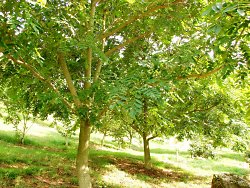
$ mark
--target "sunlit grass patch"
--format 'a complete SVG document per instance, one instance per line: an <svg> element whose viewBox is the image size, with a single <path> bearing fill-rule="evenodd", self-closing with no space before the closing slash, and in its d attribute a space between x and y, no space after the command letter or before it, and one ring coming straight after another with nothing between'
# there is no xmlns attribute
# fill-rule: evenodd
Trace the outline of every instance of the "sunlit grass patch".
<svg viewBox="0 0 250 188"><path fill-rule="evenodd" d="M89 162L94 188L99 188L103 187L110 188L130 188L134 187L165 188L206 188L210 187L212 177L213 173L229 172L244 176L248 175L248 169L245 164L243 155L238 153L232 152L227 150L220 153L218 159L192 159L186 149L178 152L175 146L169 146L154 143L151 150L152 158L152 168L145 168L143 162L143 152L142 148L138 146L137 150L127 149L120 149L115 144L111 147L100 147L100 138L97 133L90 143L90 155ZM68 187L77 187L78 181L76 177L75 164L75 160L77 149L77 137L71 138L71 144L67 149L64 145L64 138L53 129L49 128L43 129L43 127L34 128L27 137L27 141L25 145L17 144L13 137L15 136L14 132L10 130L0 130L0 187L8 188L11 187L25 188L38 187L55 187L59 188ZM42 130L40 136L31 133ZM112 144L112 141L106 141L107 145Z"/></svg>
<svg viewBox="0 0 250 188"><path fill-rule="evenodd" d="M111 186L124 187L130 187L147 188L151 188L152 186L148 183L135 177L132 175L125 172L121 170L116 168L116 166L112 166L114 165L110 166L108 171L102 176L103 181L107 183L113 185Z"/></svg>
<svg viewBox="0 0 250 188"><path fill-rule="evenodd" d="M65 151L56 149L54 150L47 150L43 148L34 147L26 146L17 146L11 143L0 141L0 187L46 187L45 185L56 187L74 187L77 183L70 177L75 177L75 168L74 161L68 160L66 156L64 156Z"/></svg>

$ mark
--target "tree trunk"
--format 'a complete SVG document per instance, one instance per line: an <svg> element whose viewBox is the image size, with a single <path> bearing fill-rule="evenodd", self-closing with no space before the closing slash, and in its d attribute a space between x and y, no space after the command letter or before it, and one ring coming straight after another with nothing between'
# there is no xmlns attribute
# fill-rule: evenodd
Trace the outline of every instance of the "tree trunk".
<svg viewBox="0 0 250 188"><path fill-rule="evenodd" d="M179 162L179 148L176 148L176 161Z"/></svg>
<svg viewBox="0 0 250 188"><path fill-rule="evenodd" d="M129 141L129 148L131 149L132 148L132 144L133 138L130 134Z"/></svg>
<svg viewBox="0 0 250 188"><path fill-rule="evenodd" d="M23 126L21 130L20 137L20 141L23 146L24 144L24 142L26 134L28 128L27 125L28 127L27 122L26 116L28 116L23 113L22 114L23 122Z"/></svg>
<svg viewBox="0 0 250 188"><path fill-rule="evenodd" d="M21 136L20 142L23 146L24 144L24 136Z"/></svg>
<svg viewBox="0 0 250 188"><path fill-rule="evenodd" d="M65 146L68 147L69 145L69 138L68 134L66 134L65 139Z"/></svg>
<svg viewBox="0 0 250 188"><path fill-rule="evenodd" d="M129 147L131 150L132 146L133 136L133 132L132 128L130 128L129 133Z"/></svg>
<svg viewBox="0 0 250 188"><path fill-rule="evenodd" d="M101 147L103 147L105 139L105 138L107 135L106 130L103 135L103 137L101 141Z"/></svg>
<svg viewBox="0 0 250 188"><path fill-rule="evenodd" d="M79 184L79 187L82 188L91 188L92 186L91 181L88 164L89 145L89 143L91 128L90 124L89 119L85 120L81 120L80 123L80 130L79 141L77 157L76 162L76 166Z"/></svg>
<svg viewBox="0 0 250 188"><path fill-rule="evenodd" d="M146 168L150 166L151 157L150 155L149 140L148 141L147 136L144 132L142 137L143 137L144 154L144 164Z"/></svg>

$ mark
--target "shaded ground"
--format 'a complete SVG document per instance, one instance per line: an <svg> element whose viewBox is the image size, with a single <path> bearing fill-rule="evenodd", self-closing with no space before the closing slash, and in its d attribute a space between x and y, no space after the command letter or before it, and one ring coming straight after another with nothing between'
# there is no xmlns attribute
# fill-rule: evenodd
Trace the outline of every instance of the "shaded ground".
<svg viewBox="0 0 250 188"><path fill-rule="evenodd" d="M210 177L205 177L192 175L192 174L170 164L165 163L157 161L158 165L160 162L163 167L157 167L153 159L153 165L149 168L145 168L142 158L134 156L130 154L126 154L126 155L121 152L109 152L105 151L104 153L100 152L99 156L92 157L90 165L95 173L98 171L98 174L94 173L93 176L95 180L94 187L110 187L114 188L127 187L134 187L138 186L143 183L144 185L140 187L158 188L163 187L167 187L161 184L168 184L172 182L181 182L186 183L190 182L198 184L202 184L210 185ZM136 180L138 184L129 183L130 179ZM105 173L108 178L108 182L104 180ZM116 185L115 182L120 182ZM112 181L114 183L108 183Z"/></svg>
<svg viewBox="0 0 250 188"><path fill-rule="evenodd" d="M73 139L69 148L65 148L63 138L55 134L45 137L34 137L27 139L26 145L17 144L12 134L0 131L0 188L65 188L72 188L77 187L77 180L75 170L76 143ZM106 148L100 149L96 143L91 143L90 158L91 175L94 188L123 188L127 187L146 188L206 188L210 187L211 177L207 177L196 175L185 169L170 163L175 153L172 151L168 152L163 150L159 152L168 156L168 161L163 162L156 159L152 160L153 164L152 168L145 168L143 164L143 156L141 152L134 153L131 151L122 151ZM223 159L229 163L221 164L220 161L204 160L197 161L189 158L181 158L187 167L196 169L196 171L210 167L222 166L226 169L231 169L242 174L248 174L241 166L235 163L243 160L236 154L225 155ZM229 164L232 166L227 166L224 164Z"/></svg>
<svg viewBox="0 0 250 188"><path fill-rule="evenodd" d="M182 177L188 175L180 172L176 172L172 170L162 169L154 167L149 168L145 168L144 164L141 162L136 162L126 159L113 159L113 163L121 170L126 172L132 175L142 175L147 176L151 178L162 179L168 179L168 181L180 181L184 178Z"/></svg>
<svg viewBox="0 0 250 188"><path fill-rule="evenodd" d="M29 188L33 187L44 188L48 188L52 187L59 188L70 188L77 187L77 183L76 179L75 168L73 162L64 156L65 151L61 149L47 147L43 147L27 145L22 146L13 144L14 143L8 143L0 140L0 187L3 188Z"/></svg>

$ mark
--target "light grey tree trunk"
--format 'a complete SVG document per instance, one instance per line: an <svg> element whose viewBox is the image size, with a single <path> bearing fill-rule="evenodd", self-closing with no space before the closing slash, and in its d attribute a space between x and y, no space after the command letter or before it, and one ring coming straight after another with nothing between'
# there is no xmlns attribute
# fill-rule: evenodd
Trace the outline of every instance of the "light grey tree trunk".
<svg viewBox="0 0 250 188"><path fill-rule="evenodd" d="M101 147L103 147L105 139L107 135L107 134L106 130L103 135L103 137L101 141Z"/></svg>
<svg viewBox="0 0 250 188"><path fill-rule="evenodd" d="M89 140L90 136L91 128L89 120L88 119L84 121L80 121L80 130L79 141L77 157L76 162L77 173L78 177L79 185L80 188L90 188L92 187L90 175L90 171L88 165L89 144Z"/></svg>
<svg viewBox="0 0 250 188"><path fill-rule="evenodd" d="M69 137L67 133L66 132L65 142L65 146L68 147L69 145Z"/></svg>

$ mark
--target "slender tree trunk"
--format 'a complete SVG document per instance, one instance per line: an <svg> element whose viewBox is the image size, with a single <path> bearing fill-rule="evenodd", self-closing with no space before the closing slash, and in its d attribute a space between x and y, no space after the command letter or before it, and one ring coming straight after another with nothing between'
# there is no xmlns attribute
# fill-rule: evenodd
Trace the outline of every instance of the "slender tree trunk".
<svg viewBox="0 0 250 188"><path fill-rule="evenodd" d="M131 149L132 148L133 134L130 134L129 137L129 148Z"/></svg>
<svg viewBox="0 0 250 188"><path fill-rule="evenodd" d="M21 144L24 145L24 136L22 134L20 141Z"/></svg>
<svg viewBox="0 0 250 188"><path fill-rule="evenodd" d="M103 137L101 141L101 147L103 147L105 139L105 138L107 135L106 130L103 135Z"/></svg>
<svg viewBox="0 0 250 188"><path fill-rule="evenodd" d="M129 148L132 148L133 134L133 130L131 126L130 126L128 130L129 138Z"/></svg>
<svg viewBox="0 0 250 188"><path fill-rule="evenodd" d="M88 164L89 144L91 129L90 121L88 117L89 114L87 112L87 118L84 120L86 121L82 120L80 122L80 130L79 141L76 165L78 177L79 185L80 188L91 188L92 186L91 181ZM87 52L87 56L85 66L85 72L84 77L85 75L84 89L87 89L86 90L91 88L91 72L93 55L93 51L91 47L88 47ZM87 25L88 29L88 35L92 37L94 30L94 20L96 4L99 1L91 0L90 20L89 21ZM88 106L90 103L89 98L84 101ZM78 107L82 107L82 104L79 104ZM78 99L79 101L79 96Z"/></svg>
<svg viewBox="0 0 250 188"><path fill-rule="evenodd" d="M65 146L68 147L69 145L69 137L66 133L65 140Z"/></svg>
<svg viewBox="0 0 250 188"><path fill-rule="evenodd" d="M23 128L21 132L21 133L20 137L21 135L20 141L23 146L24 144L24 142L27 130L28 126L27 128L27 120L24 114L22 114L23 118Z"/></svg>
<svg viewBox="0 0 250 188"><path fill-rule="evenodd" d="M149 140L148 141L147 136L144 132L142 136L143 138L144 153L144 164L146 168L149 167L150 167L151 156L150 155Z"/></svg>
<svg viewBox="0 0 250 188"><path fill-rule="evenodd" d="M24 145L24 141L26 133L26 123L24 119L23 122L24 120L23 125L23 130L21 131L20 138L21 136L20 141L23 146Z"/></svg>
<svg viewBox="0 0 250 188"><path fill-rule="evenodd" d="M87 120L81 120L80 123L80 130L79 141L77 157L76 162L77 173L78 177L79 185L80 188L91 188L92 186L91 181L88 164L89 145L89 141L91 129L90 123L88 118Z"/></svg>
<svg viewBox="0 0 250 188"><path fill-rule="evenodd" d="M179 148L176 148L176 161L179 162Z"/></svg>

